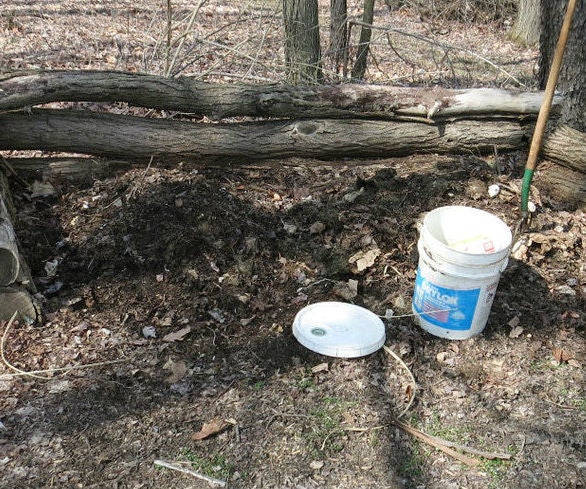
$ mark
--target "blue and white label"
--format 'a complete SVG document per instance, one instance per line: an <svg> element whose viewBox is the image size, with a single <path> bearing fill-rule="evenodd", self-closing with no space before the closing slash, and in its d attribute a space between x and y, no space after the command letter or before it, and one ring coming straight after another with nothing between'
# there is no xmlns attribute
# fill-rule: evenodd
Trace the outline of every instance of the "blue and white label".
<svg viewBox="0 0 586 489"><path fill-rule="evenodd" d="M454 330L467 330L471 328L480 294L480 288L466 290L448 289L429 282L418 269L413 299L413 307L416 313L429 323L442 328Z"/></svg>

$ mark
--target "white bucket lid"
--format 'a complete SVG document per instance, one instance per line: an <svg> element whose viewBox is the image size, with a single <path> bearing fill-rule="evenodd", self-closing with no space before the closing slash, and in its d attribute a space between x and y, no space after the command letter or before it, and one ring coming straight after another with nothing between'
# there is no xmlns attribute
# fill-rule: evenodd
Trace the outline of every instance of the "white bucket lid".
<svg viewBox="0 0 586 489"><path fill-rule="evenodd" d="M370 311L362 307L351 304L339 302L321 302L307 306L298 312L293 323L293 334L302 345L314 352L329 356L344 358L352 358L364 356L373 353L382 347L385 341L385 328L381 319Z"/></svg>

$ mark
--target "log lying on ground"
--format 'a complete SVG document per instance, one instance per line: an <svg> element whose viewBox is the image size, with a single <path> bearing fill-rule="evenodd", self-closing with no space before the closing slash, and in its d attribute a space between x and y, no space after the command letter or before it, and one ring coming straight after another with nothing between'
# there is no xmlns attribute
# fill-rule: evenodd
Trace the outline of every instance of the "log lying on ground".
<svg viewBox="0 0 586 489"><path fill-rule="evenodd" d="M199 162L220 161L239 162L296 156L329 159L348 157L384 157L406 155L416 153L492 153L495 147L502 151L510 151L527 147L533 124L515 120L463 120L434 124L411 122L360 120L353 119L339 120L328 119L250 122L227 124L198 124L173 120L151 119L95 112L34 109L31 114L15 112L0 114L0 124L4 129L0 134L0 149L57 151L88 154L130 160L147 160L151 157L169 160L195 160Z"/></svg>
<svg viewBox="0 0 586 489"><path fill-rule="evenodd" d="M126 102L130 105L205 115L214 119L243 116L289 118L371 118L393 119L399 117L417 117L438 120L446 118L480 116L497 117L505 115L516 116L537 116L544 92L524 92L486 88L459 90L451 90L438 87L430 88L417 88L354 84L346 84L327 86L290 86L279 84L252 85L207 83L184 77L168 78L152 75L106 71L42 71L0 75L0 111L9 110L53 102L77 101L110 102ZM559 108L562 98L555 96L552 114Z"/></svg>
<svg viewBox="0 0 586 489"><path fill-rule="evenodd" d="M8 286L13 283L17 279L20 267L19 262L19 256L16 235L12 223L12 218L9 212L9 207L6 203L9 199L9 189L7 180L0 169L0 287Z"/></svg>
<svg viewBox="0 0 586 489"><path fill-rule="evenodd" d="M0 170L0 320L9 320L17 312L18 319L31 323L37 320L37 308L31 293L35 293L35 288L31 278L30 271L18 249L16 235L12 224L13 214L10 210L10 190L4 173Z"/></svg>
<svg viewBox="0 0 586 489"><path fill-rule="evenodd" d="M538 176L535 180L535 184L549 193L553 198L581 208L586 209L586 134L561 124L545 140L542 153L547 160L538 166Z"/></svg>
<svg viewBox="0 0 586 489"><path fill-rule="evenodd" d="M34 323L39 320L39 316L37 308L33 299L30 293L26 288L15 285L8 287L0 287L0 321L7 321L11 319L16 311L18 320L30 324Z"/></svg>
<svg viewBox="0 0 586 489"><path fill-rule="evenodd" d="M6 158L7 162L17 171L18 175L28 181L48 181L65 182L79 184L92 183L96 180L110 177L119 172L123 172L139 165L142 166L142 162L134 163L124 160L109 160L87 157L17 157L15 158Z"/></svg>

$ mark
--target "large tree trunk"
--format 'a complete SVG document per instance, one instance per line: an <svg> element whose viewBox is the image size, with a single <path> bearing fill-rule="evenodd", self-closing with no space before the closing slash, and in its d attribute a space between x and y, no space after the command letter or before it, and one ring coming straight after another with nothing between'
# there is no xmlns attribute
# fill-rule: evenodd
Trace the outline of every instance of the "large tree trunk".
<svg viewBox="0 0 586 489"><path fill-rule="evenodd" d="M586 1L578 0L569 36L557 86L557 90L565 94L558 123L561 124L550 137L550 141L568 138L567 133L572 130L570 138L580 146L586 139L586 58L586 43L584 37L586 30ZM562 160L556 159L556 164L549 164L540 168L540 176L535 182L545 188L557 198L584 205L586 201L584 197L584 189L586 185L586 160L567 156ZM542 1L541 26L542 30L540 42L541 54L539 78L541 86L545 86L567 4L567 0L553 0L548 2Z"/></svg>
<svg viewBox="0 0 586 489"><path fill-rule="evenodd" d="M0 114L0 125L5 128L0 134L0 149L57 151L79 153L133 160L146 160L152 157L176 160L188 159L200 162L219 161L243 162L270 158L305 157L328 159L344 157L383 157L404 155L416 152L449 153L491 153L495 147L505 151L524 148L531 132L531 124L514 120L465 120L433 124L405 122L348 119L344 120L324 119L255 122L224 124L196 124L189 122L143 118L90 112L33 109L31 114L19 113Z"/></svg>
<svg viewBox="0 0 586 489"><path fill-rule="evenodd" d="M322 81L320 41L318 13L318 0L283 0L283 13L285 33L285 58L287 77L288 82L292 84L316 84Z"/></svg>
<svg viewBox="0 0 586 489"><path fill-rule="evenodd" d="M541 0L519 0L517 16L515 23L510 34L511 39L521 44L529 46L535 45L539 42L541 29L540 19L541 11Z"/></svg>
<svg viewBox="0 0 586 489"><path fill-rule="evenodd" d="M560 122L582 132L586 132L586 89L586 44L585 40L586 26L586 5L584 0L578 0L578 5L574 15L557 86L557 90L565 94ZM540 85L545 87L566 7L567 0L553 0L543 3L542 14L542 32L540 41L541 53L539 77Z"/></svg>

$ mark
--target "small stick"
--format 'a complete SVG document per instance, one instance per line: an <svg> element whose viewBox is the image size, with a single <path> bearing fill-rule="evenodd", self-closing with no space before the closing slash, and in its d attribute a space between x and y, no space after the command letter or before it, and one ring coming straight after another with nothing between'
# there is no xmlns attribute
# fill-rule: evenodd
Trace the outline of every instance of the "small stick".
<svg viewBox="0 0 586 489"><path fill-rule="evenodd" d="M162 460L155 460L153 465L163 467L183 473L190 475L194 477L205 481L213 485L217 485L221 487L226 487L227 484L226 481L207 476L198 472L171 464Z"/></svg>
<svg viewBox="0 0 586 489"><path fill-rule="evenodd" d="M403 366L404 369L406 370L410 377L413 391L412 392L409 401L407 405L403 410L397 417L397 419L401 418L410 408L414 401L417 390L417 384L413 374L409 368L401 358L388 347L385 345L383 345L384 350Z"/></svg>
<svg viewBox="0 0 586 489"><path fill-rule="evenodd" d="M512 458L511 454L499 453L488 452L474 448L459 444L430 435L426 435L440 443L441 443L450 448L454 448L459 450L491 460L496 459L509 460Z"/></svg>
<svg viewBox="0 0 586 489"><path fill-rule="evenodd" d="M391 422L399 428L424 442L438 449L451 456L457 460L469 466L476 467L480 465L480 461L474 458L462 454L447 446L444 441L431 436L419 430L418 430L407 424L395 419Z"/></svg>

